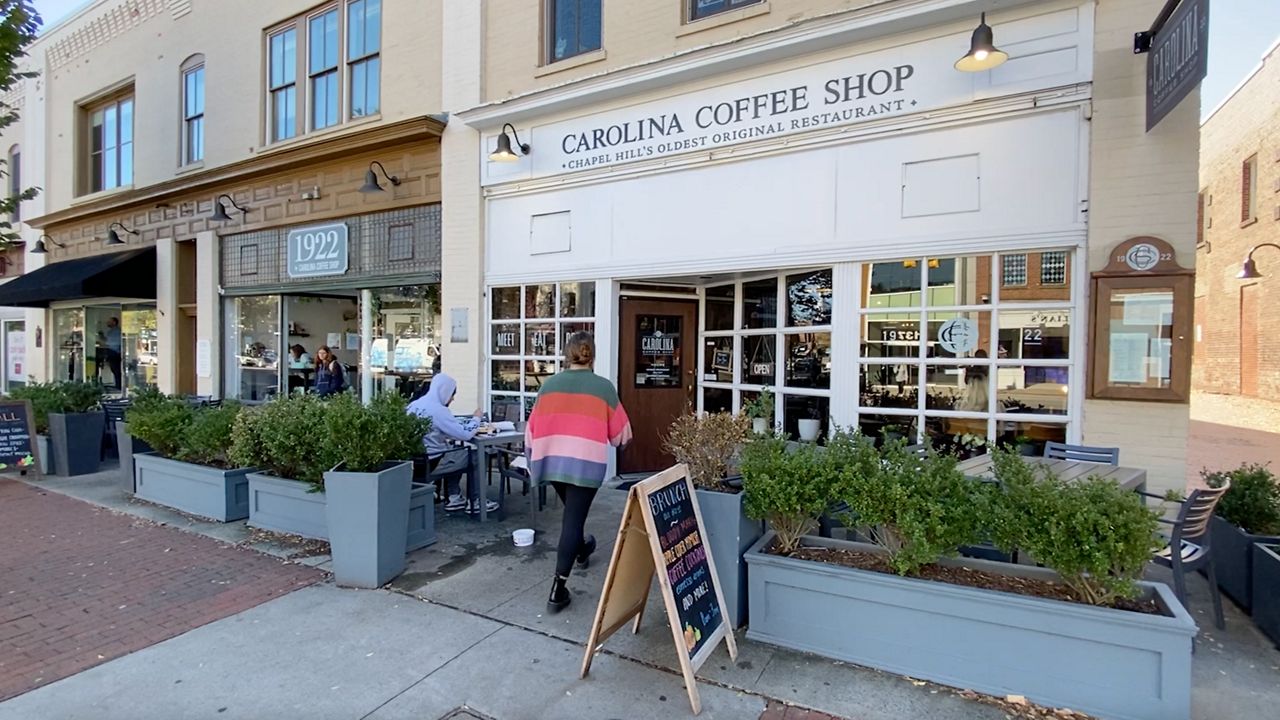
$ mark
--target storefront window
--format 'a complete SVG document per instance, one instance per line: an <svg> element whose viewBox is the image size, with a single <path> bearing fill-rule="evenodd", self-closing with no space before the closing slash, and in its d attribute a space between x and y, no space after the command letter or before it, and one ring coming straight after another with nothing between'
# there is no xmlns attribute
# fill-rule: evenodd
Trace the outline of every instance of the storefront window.
<svg viewBox="0 0 1280 720"><path fill-rule="evenodd" d="M153 305L127 305L122 307L120 313L122 332L121 354L126 387L130 390L156 386L158 379L157 311Z"/></svg>
<svg viewBox="0 0 1280 720"><path fill-rule="evenodd" d="M589 281L493 288L489 290L491 301L488 327L490 412L493 419L517 422L527 418L543 382L563 367L562 357L566 339L575 332L595 332L596 284Z"/></svg>
<svg viewBox="0 0 1280 720"><path fill-rule="evenodd" d="M705 411L731 411L742 407L767 386L776 394L774 423L795 439L822 439L828 434L832 369L832 342L833 274L830 268L786 271L775 276L738 283L709 286L705 292L701 344L701 409ZM740 327L734 329L735 299L740 299ZM783 323L779 323L778 307L784 308Z"/></svg>
<svg viewBox="0 0 1280 720"><path fill-rule="evenodd" d="M440 365L440 337L441 317L439 305L439 284L377 289L372 291L374 329L370 355L370 370L373 374L375 387L379 391L397 392L406 397L411 397L428 382ZM359 361L358 346L353 361Z"/></svg>
<svg viewBox="0 0 1280 720"><path fill-rule="evenodd" d="M928 439L937 447L964 455L984 452L994 442L1010 444L1032 430L1038 440L1065 438L1069 411L1072 319L1071 288L1059 284L1039 290L1039 284L1022 282L1015 291L1007 287L1007 270L1016 263L1039 269L1042 253L1002 256L983 255L941 258L914 258L865 265L861 321L859 425L867 435L904 434L912 443ZM1060 250L1044 253L1056 267L1068 267L1072 253Z"/></svg>
<svg viewBox="0 0 1280 720"><path fill-rule="evenodd" d="M25 321L4 321L5 377L5 384L6 390L26 385L31 372L26 363L26 344Z"/></svg>
<svg viewBox="0 0 1280 720"><path fill-rule="evenodd" d="M238 398L248 401L266 401L277 395L280 382L278 366L281 355L280 328L280 295L235 298L231 303L231 317L230 338L234 353L228 379L229 387L238 388Z"/></svg>
<svg viewBox="0 0 1280 720"><path fill-rule="evenodd" d="M84 355L85 347L84 328L85 312L83 307L54 310L53 315L54 334L53 341L55 357L53 378L60 380L80 381L84 379Z"/></svg>

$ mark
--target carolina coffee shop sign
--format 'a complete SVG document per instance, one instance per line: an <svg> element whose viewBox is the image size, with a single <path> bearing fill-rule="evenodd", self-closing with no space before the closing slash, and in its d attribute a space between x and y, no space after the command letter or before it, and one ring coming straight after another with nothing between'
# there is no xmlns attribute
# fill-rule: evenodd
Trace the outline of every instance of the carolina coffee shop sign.
<svg viewBox="0 0 1280 720"><path fill-rule="evenodd" d="M541 177L671 156L826 128L865 123L970 101L975 96L975 83L986 83L986 77L955 71L952 63L968 42L967 37L951 36L823 63L621 109L532 128L530 132L532 177ZM513 179L495 174L488 182Z"/></svg>

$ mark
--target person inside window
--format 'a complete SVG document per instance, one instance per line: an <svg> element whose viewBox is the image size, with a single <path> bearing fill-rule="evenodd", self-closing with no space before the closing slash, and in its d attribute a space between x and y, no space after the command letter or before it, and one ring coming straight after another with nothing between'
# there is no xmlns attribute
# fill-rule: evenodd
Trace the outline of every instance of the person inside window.
<svg viewBox="0 0 1280 720"><path fill-rule="evenodd" d="M108 366L113 376L113 387L118 390L122 387L121 364L121 358L122 340L119 319L115 317L109 317L104 330L98 332L95 362L95 379L100 379L102 368L104 364Z"/></svg>
<svg viewBox="0 0 1280 720"><path fill-rule="evenodd" d="M480 513L478 498L480 478L476 478L470 465L471 451L458 443L470 441L480 428L482 411L477 409L469 419L460 421L449 408L456 396L457 382L447 374L441 373L433 377L426 392L411 402L407 409L408 413L431 419L431 429L424 439L424 447L428 460L429 473L444 476L447 497L445 509L448 513L464 510L469 514ZM468 498L464 499L461 493L461 475L468 474ZM486 504L486 512L495 512L500 507L496 501L490 500Z"/></svg>
<svg viewBox="0 0 1280 720"><path fill-rule="evenodd" d="M965 368L965 386L955 406L956 411L977 412L986 412L988 408L988 368L985 364ZM985 350L979 350L974 355L975 359L985 360L988 356Z"/></svg>
<svg viewBox="0 0 1280 720"><path fill-rule="evenodd" d="M289 369L305 369L311 367L313 363L312 357L301 344L294 344L289 348L290 356Z"/></svg>
<svg viewBox="0 0 1280 720"><path fill-rule="evenodd" d="M327 396L342 392L345 386L345 378L344 369L328 346L321 346L316 352L315 375L313 386L316 395Z"/></svg>

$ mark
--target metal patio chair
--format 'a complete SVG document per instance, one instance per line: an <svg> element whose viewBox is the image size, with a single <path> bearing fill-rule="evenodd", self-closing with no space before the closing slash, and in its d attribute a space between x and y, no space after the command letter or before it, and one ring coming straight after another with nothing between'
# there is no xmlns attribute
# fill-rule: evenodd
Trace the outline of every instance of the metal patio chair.
<svg viewBox="0 0 1280 720"><path fill-rule="evenodd" d="M1075 461L1090 462L1115 466L1119 466L1119 448L1076 445L1049 441L1045 443L1044 458Z"/></svg>
<svg viewBox="0 0 1280 720"><path fill-rule="evenodd" d="M1167 544L1153 555L1154 562L1172 570L1175 594L1183 606L1187 608L1186 574L1205 566L1213 604L1216 627L1221 631L1225 626L1220 591L1218 587L1208 529L1209 522L1220 499L1231 486L1228 481L1222 487L1195 489L1181 504L1175 519L1160 518L1160 522L1171 526ZM1144 492L1139 495L1169 502L1164 496Z"/></svg>
<svg viewBox="0 0 1280 720"><path fill-rule="evenodd" d="M547 501L547 485L535 485L532 480L525 461L524 452L503 447L492 448L497 461L500 478L506 494L510 494L512 480L522 484L522 494L530 497L530 503L531 527L536 530L538 514L544 509Z"/></svg>
<svg viewBox="0 0 1280 720"><path fill-rule="evenodd" d="M115 447L115 440L117 423L124 421L126 412L132 402L127 399L104 399L100 403L105 415L104 430L100 450L100 460L106 459Z"/></svg>

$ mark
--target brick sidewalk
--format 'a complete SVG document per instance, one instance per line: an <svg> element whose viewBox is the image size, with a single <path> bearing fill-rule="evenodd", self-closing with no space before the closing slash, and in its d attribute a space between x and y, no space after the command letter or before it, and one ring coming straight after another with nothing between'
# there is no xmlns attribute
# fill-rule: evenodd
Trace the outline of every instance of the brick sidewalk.
<svg viewBox="0 0 1280 720"><path fill-rule="evenodd" d="M123 515L12 480L0 479L0 701L17 695L244 610L321 579L324 573L303 566L289 565L257 553Z"/></svg>

